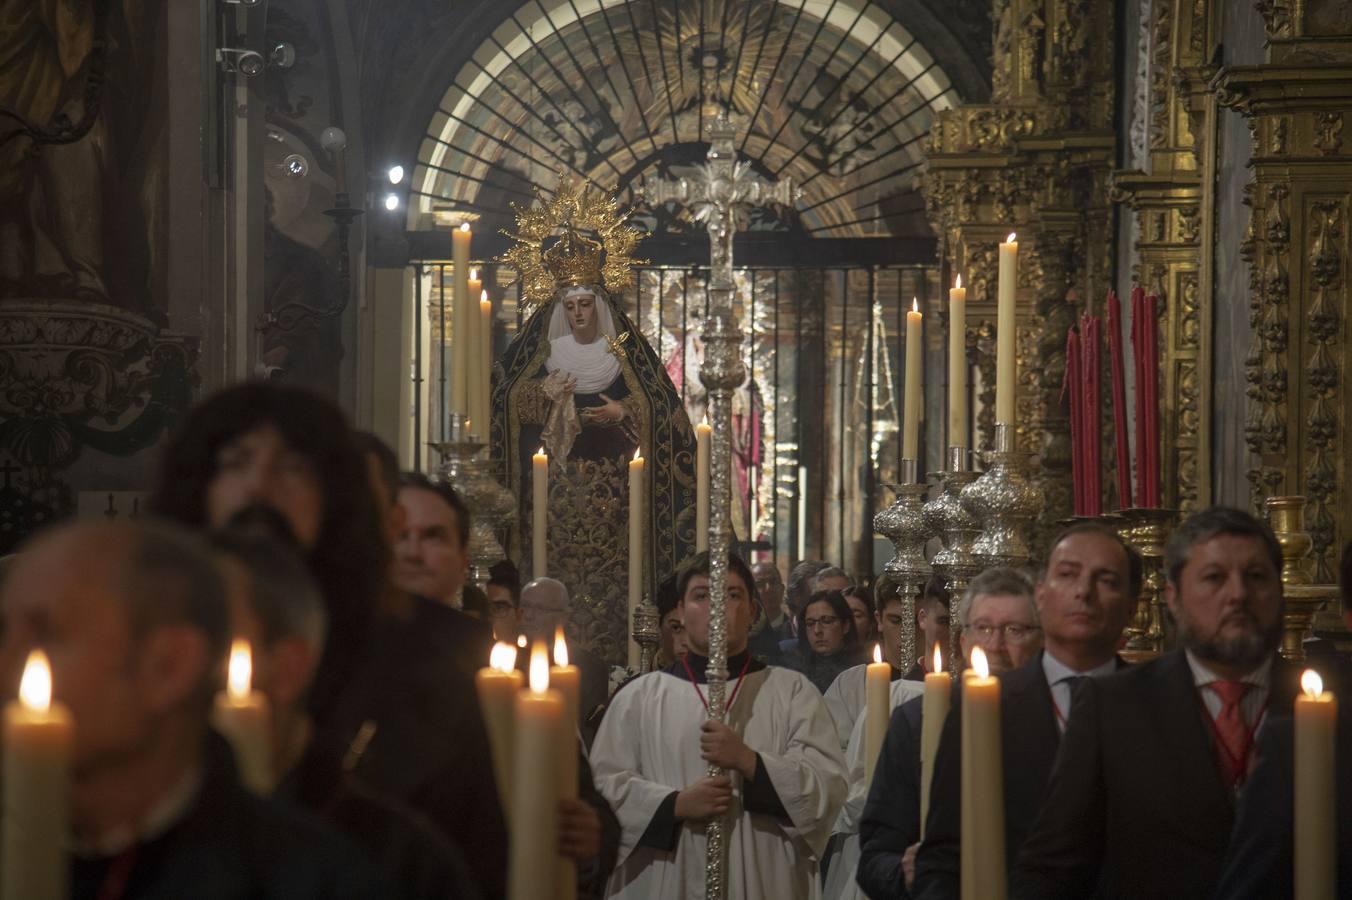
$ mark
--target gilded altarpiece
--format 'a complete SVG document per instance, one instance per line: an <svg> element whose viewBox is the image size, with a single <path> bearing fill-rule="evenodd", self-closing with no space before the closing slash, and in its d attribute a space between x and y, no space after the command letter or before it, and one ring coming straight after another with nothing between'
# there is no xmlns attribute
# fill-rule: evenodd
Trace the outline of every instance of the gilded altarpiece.
<svg viewBox="0 0 1352 900"><path fill-rule="evenodd" d="M964 105L939 114L931 129L925 189L927 208L949 269L969 283L969 343L982 376L992 372L990 330L996 299L996 244L1015 231L1020 244L1018 430L1023 447L1038 454L1035 482L1046 498L1044 530L1070 513L1070 453L1068 420L1061 400L1067 330L1085 308L1087 299L1104 296L1111 272L1113 231L1108 189L1114 154L1113 5L1082 0L996 0L993 10L994 46L992 98L989 103ZM990 447L994 422L988 404L978 395L977 447Z"/></svg>
<svg viewBox="0 0 1352 900"><path fill-rule="evenodd" d="M1222 69L1212 82L1219 102L1247 116L1253 141L1252 181L1247 190L1252 214L1243 249L1250 266L1250 317L1254 338L1246 359L1248 398L1245 435L1255 461L1249 473L1255 506L1272 494L1304 494L1307 498L1306 525L1313 538L1316 582L1334 581L1341 544L1352 536L1346 477L1347 430L1352 417L1352 393L1343 385L1352 357L1348 328L1349 211L1352 207L1352 136L1344 132L1352 113L1352 14L1346 6L1313 1L1305 3L1258 2L1268 31L1268 64Z"/></svg>
<svg viewBox="0 0 1352 900"><path fill-rule="evenodd" d="M1215 110L1209 87L1219 5L1200 0L1155 0L1140 5L1147 18L1146 44L1137 49L1147 57L1146 101L1148 151L1145 170L1121 170L1113 174L1112 198L1133 210L1139 227L1132 281L1161 297L1159 320L1163 395L1161 399L1161 483L1163 504L1187 514L1210 504L1210 468L1211 302L1212 290L1211 255L1200 250L1211 245L1214 223Z"/></svg>

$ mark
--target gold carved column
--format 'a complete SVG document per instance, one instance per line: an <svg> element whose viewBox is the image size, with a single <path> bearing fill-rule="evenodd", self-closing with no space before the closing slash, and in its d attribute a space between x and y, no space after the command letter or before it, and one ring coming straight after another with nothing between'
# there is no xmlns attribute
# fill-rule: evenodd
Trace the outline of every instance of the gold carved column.
<svg viewBox="0 0 1352 900"><path fill-rule="evenodd" d="M1065 333L1090 298L1102 297L1110 281L1114 237L1108 189L1114 154L1113 4L1074 0L995 0L992 19L995 24L992 97L990 103L968 104L940 113L931 129L925 187L928 212L951 270L969 283L969 322L979 339L995 318L996 246L1010 231L1018 232L1020 247L1019 310L1019 432L1024 448L1039 454L1035 481L1047 500L1042 523L1053 523L1071 513L1069 425L1060 400L1065 367ZM979 405L975 445L989 448L994 422L985 403ZM993 342L977 339L978 369L989 370L983 357Z"/></svg>
<svg viewBox="0 0 1352 900"><path fill-rule="evenodd" d="M1253 142L1252 181L1247 188L1251 217L1243 249L1250 266L1252 344L1245 362L1249 387L1245 433L1255 460L1249 474L1256 509L1268 495L1303 495L1308 498L1305 523L1313 542L1314 581L1334 581L1341 544L1352 535L1352 516L1346 482L1347 432L1352 395L1343 382L1352 366L1352 342L1347 339L1349 230L1352 201L1352 136L1346 125L1352 118L1352 11L1343 0L1308 0L1298 2L1257 2L1268 29L1269 61L1263 65L1226 67L1212 82L1220 103L1248 117Z"/></svg>
<svg viewBox="0 0 1352 900"><path fill-rule="evenodd" d="M1210 68L1206 65L1214 52L1219 4L1184 0L1155 0L1149 5L1148 44L1140 49L1149 62L1146 83L1148 158L1145 170L1119 170L1113 174L1112 199L1126 204L1136 214L1139 233L1133 281L1160 296L1160 346L1162 350L1161 455L1162 504L1187 514L1210 505L1210 423L1212 272L1209 264L1213 230L1215 145L1214 103L1208 111Z"/></svg>

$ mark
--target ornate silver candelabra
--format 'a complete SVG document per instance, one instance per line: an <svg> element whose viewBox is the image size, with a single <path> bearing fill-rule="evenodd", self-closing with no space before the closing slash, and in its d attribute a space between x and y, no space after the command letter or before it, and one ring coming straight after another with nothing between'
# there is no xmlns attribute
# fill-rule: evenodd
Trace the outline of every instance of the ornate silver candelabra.
<svg viewBox="0 0 1352 900"><path fill-rule="evenodd" d="M649 595L645 593L641 602L636 608L633 615L631 637L640 649L639 673L644 674L652 671L654 658L660 642L660 619L659 614Z"/></svg>
<svg viewBox="0 0 1352 900"><path fill-rule="evenodd" d="M917 464L915 460L903 459L902 464L902 484L892 486L896 493L896 501L874 516L874 529L887 537L894 546L894 557L884 565L883 575L898 585L903 605L903 630L901 651L904 669L912 666L918 657L915 610L915 597L922 592L933 570L925 556L925 546L931 533L925 521L924 508L928 485L915 483Z"/></svg>
<svg viewBox="0 0 1352 900"><path fill-rule="evenodd" d="M487 445L465 429L465 416L453 413L450 418L450 440L430 444L442 460L436 476L454 488L464 499L471 512L471 526L469 548L472 580L481 591L486 589L490 567L506 557L506 553L497 535L508 525L515 512L515 501L511 493L498 482L492 473L492 465L482 454Z"/></svg>
<svg viewBox="0 0 1352 900"><path fill-rule="evenodd" d="M961 490L960 500L982 523L982 531L972 548L982 568L999 565L1017 568L1027 563L1030 557L1029 543L1033 522L1042 511L1043 498L1024 475L1029 454L1015 448L1015 433L1012 425L998 423L995 427L995 448L987 454L987 468L977 479Z"/></svg>
<svg viewBox="0 0 1352 900"><path fill-rule="evenodd" d="M966 451L964 447L949 447L949 468L938 477L943 492L924 506L926 526L942 535L944 547L931 560L932 569L944 578L949 593L950 637L947 654L948 670L955 674L962 670L961 633L958 611L962 596L971 580L983 569L974 549L975 542L981 535L981 523L961 500L962 491L979 476L967 466Z"/></svg>

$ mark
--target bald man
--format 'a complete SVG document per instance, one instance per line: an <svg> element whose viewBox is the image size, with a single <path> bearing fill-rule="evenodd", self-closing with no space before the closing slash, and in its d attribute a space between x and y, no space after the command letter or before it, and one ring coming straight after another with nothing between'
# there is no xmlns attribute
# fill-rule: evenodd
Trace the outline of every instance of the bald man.
<svg viewBox="0 0 1352 900"><path fill-rule="evenodd" d="M0 671L13 676L31 650L40 646L50 657L55 698L68 707L76 724L72 753L70 811L74 852L69 897L80 899L110 896L111 883L123 899L199 895L204 872L211 872L211 898L229 900L266 896L313 898L384 896L390 889L360 851L316 819L271 804L240 787L229 751L219 738L208 739L208 719L230 635L224 585L214 562L198 543L172 529L156 524L100 523L61 527L30 545L7 578L0 599L7 625L0 657Z"/></svg>

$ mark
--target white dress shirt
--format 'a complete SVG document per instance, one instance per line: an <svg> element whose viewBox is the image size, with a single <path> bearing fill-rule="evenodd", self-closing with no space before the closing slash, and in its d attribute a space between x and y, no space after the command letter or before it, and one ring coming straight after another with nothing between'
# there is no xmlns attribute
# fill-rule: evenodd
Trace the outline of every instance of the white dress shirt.
<svg viewBox="0 0 1352 900"><path fill-rule="evenodd" d="M1058 714L1056 718L1059 730L1064 731L1071 712L1072 690L1073 679L1081 677L1097 677L1113 673L1117 670L1117 659L1112 658L1102 665L1086 671L1077 671L1058 660L1048 651L1044 651L1042 657L1043 670L1052 695L1053 702Z"/></svg>
<svg viewBox="0 0 1352 900"><path fill-rule="evenodd" d="M1243 720L1249 728L1256 728L1267 704L1270 691L1272 660L1270 656L1259 668L1239 679L1253 686L1246 693L1239 705ZM1206 687L1213 682L1227 680L1210 669L1190 651L1185 651L1186 658L1206 709L1213 720L1222 712L1223 702L1217 692Z"/></svg>

